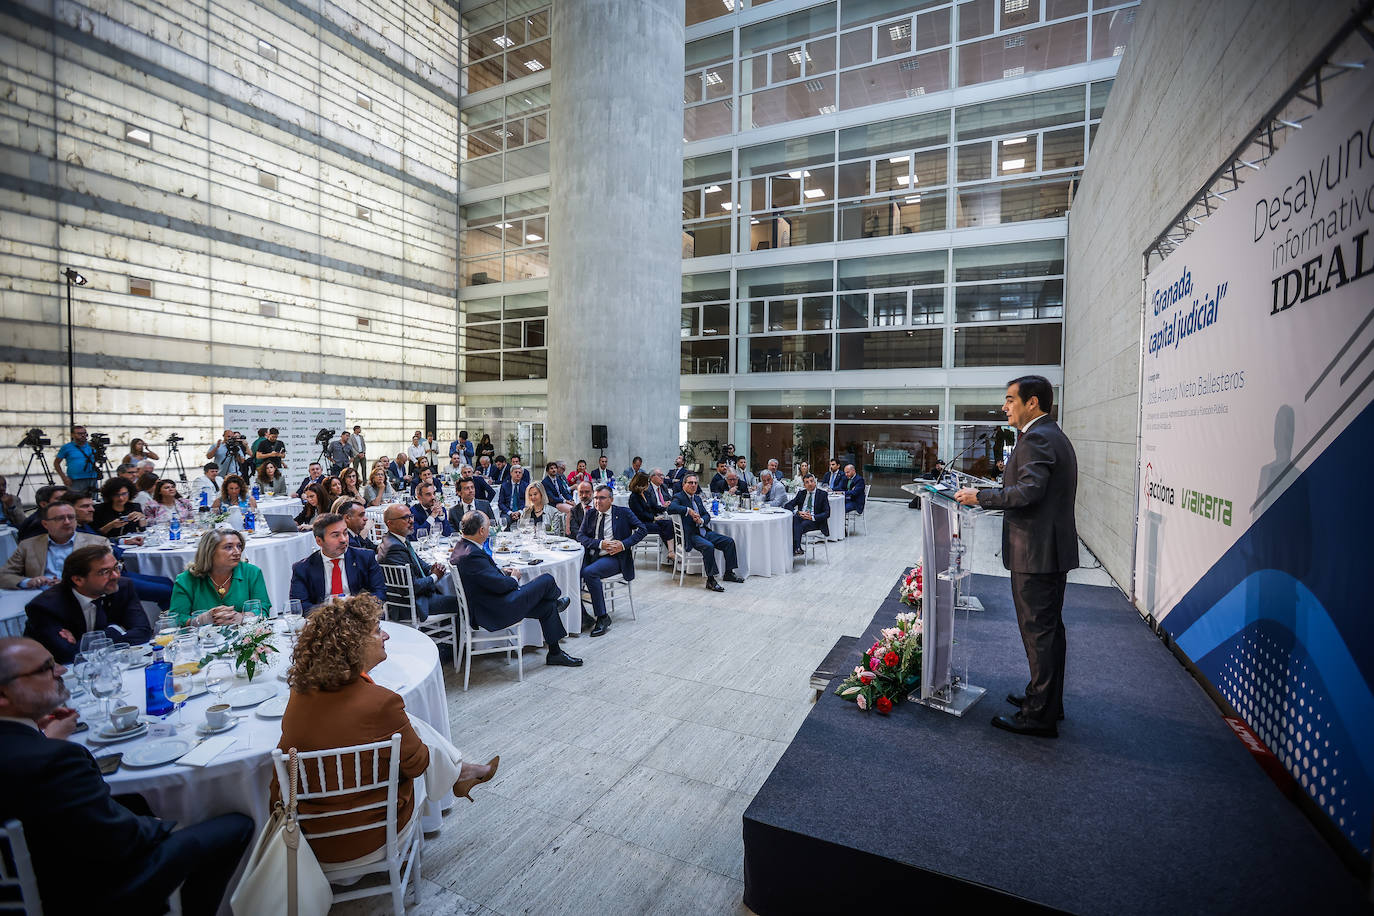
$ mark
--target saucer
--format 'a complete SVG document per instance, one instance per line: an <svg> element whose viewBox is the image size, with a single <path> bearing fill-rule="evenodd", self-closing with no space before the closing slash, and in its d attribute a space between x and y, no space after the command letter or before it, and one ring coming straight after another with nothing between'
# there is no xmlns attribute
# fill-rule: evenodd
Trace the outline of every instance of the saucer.
<svg viewBox="0 0 1374 916"><path fill-rule="evenodd" d="M234 717L225 725L219 728L211 728L205 721L196 726L196 733L202 737L207 737L213 735L222 733L232 729L238 725L238 718Z"/></svg>
<svg viewBox="0 0 1374 916"><path fill-rule="evenodd" d="M149 724L141 721L135 728L113 733L108 725L101 728L98 732L91 734L88 739L89 743L104 744L117 743L139 737L147 733Z"/></svg>

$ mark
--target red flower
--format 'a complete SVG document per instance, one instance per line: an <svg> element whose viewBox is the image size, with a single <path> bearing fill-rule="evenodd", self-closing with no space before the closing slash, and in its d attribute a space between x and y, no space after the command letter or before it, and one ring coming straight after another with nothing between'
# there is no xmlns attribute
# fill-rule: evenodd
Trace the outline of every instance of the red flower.
<svg viewBox="0 0 1374 916"><path fill-rule="evenodd" d="M883 657L883 664L888 667L897 667L900 661L900 659L897 653L889 650Z"/></svg>
<svg viewBox="0 0 1374 916"><path fill-rule="evenodd" d="M892 701L887 696L879 696L876 701L875 707L878 712L885 715L891 712L893 705Z"/></svg>

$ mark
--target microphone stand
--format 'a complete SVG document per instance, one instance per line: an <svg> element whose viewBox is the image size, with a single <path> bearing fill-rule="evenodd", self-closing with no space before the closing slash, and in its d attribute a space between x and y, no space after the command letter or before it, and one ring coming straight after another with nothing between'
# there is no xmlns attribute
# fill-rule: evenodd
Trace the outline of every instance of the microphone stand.
<svg viewBox="0 0 1374 916"><path fill-rule="evenodd" d="M955 473L962 473L957 471L955 465L958 460L975 446L982 442L987 442L993 433L983 433L972 440L969 444L946 463L948 470ZM964 472L966 476L972 476Z"/></svg>

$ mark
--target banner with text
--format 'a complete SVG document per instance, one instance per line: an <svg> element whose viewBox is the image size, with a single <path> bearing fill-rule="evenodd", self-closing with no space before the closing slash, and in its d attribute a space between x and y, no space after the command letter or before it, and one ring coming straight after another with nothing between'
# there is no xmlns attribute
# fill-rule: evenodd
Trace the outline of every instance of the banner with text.
<svg viewBox="0 0 1374 916"><path fill-rule="evenodd" d="M1368 584L1357 580L1370 544L1370 508L1359 503L1355 481L1364 475L1374 449L1374 326L1374 72L1364 70L1327 86L1327 105L1290 133L1284 146L1147 278L1135 601L1155 618L1273 751L1347 839L1368 856L1374 801L1374 636Z"/></svg>
<svg viewBox="0 0 1374 916"><path fill-rule="evenodd" d="M252 445L260 428L278 428L280 440L286 443L286 468L288 481L295 481L306 476L308 464L320 455L321 446L315 439L323 429L331 430L335 436L345 428L345 412L343 408L309 407L268 405L224 405L224 426L245 435L248 447Z"/></svg>

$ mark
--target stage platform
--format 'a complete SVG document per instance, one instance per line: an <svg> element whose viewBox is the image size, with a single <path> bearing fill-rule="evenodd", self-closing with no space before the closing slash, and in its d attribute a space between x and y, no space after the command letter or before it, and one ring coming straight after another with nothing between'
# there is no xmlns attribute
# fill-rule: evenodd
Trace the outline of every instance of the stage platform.
<svg viewBox="0 0 1374 916"><path fill-rule="evenodd" d="M1024 690L1027 670L1006 578L976 576L972 592L986 605L956 637L973 651L971 681L988 693L963 719L904 702L888 717L862 712L827 688L743 816L746 904L760 915L922 910L932 904L980 903L1006 910L1087 913L1366 913L1359 885L1297 808L1283 796L1222 718L1215 705L1115 589L1070 584L1064 605L1068 644L1065 713L1058 740L1017 736L990 727L992 716L1014 711L1003 696ZM840 640L838 674L853 669L862 647L902 609L894 588L861 640Z"/></svg>

